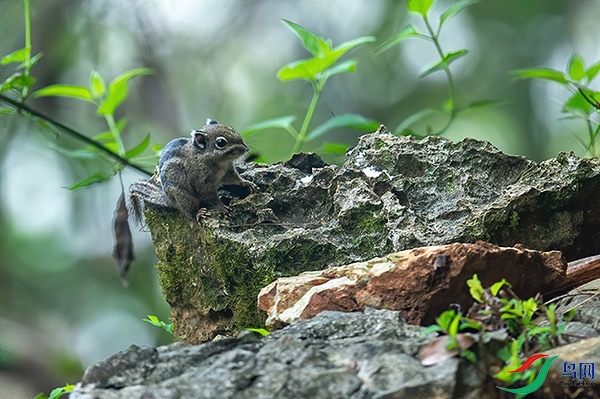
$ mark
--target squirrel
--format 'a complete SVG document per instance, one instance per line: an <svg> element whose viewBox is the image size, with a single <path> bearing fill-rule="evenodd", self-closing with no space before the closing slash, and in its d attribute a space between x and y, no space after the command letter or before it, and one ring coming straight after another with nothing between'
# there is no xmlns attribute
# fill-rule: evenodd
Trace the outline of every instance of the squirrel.
<svg viewBox="0 0 600 399"><path fill-rule="evenodd" d="M191 132L191 138L179 138L171 141L163 148L157 168L153 176L147 180L134 183L130 186L129 193L130 210L135 221L141 224L143 219L143 206L147 203L158 209L176 209L189 219L200 221L208 206L227 214L228 210L217 194L218 187L225 184L238 185L249 188L252 193L259 189L254 183L240 177L233 165L233 161L249 150L239 134L233 128L208 119L205 126Z"/></svg>

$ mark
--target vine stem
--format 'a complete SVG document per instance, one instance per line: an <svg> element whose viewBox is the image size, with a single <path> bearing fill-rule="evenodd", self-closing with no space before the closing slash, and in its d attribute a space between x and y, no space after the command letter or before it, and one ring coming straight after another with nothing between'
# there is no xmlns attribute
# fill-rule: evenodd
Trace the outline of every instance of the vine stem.
<svg viewBox="0 0 600 399"><path fill-rule="evenodd" d="M318 101L325 82L324 79L321 79L317 82L311 81L314 91L313 96L305 117L300 131L297 138L296 137L296 142L292 151L292 154L298 153L305 141L308 127L312 118Z"/></svg>
<svg viewBox="0 0 600 399"><path fill-rule="evenodd" d="M116 125L114 118L112 114L105 115L105 119L114 139L117 146L117 152L120 156L124 157L126 153L123 142L121 138L120 133Z"/></svg>
<svg viewBox="0 0 600 399"><path fill-rule="evenodd" d="M447 76L449 87L450 109L450 117L448 121L444 127L436 135L441 135L447 130L454 120L456 116L457 112L455 106L455 87L453 78L448 64L444 63L442 67ZM424 22L428 31L431 36L431 39L439 55L442 60L446 57L443 51L439 42L438 37L434 32L432 28L426 15L423 15Z"/></svg>
<svg viewBox="0 0 600 399"><path fill-rule="evenodd" d="M31 60L31 51L32 47L31 40L31 23L30 0L24 0L25 38L25 59L24 66L25 64L24 75L26 76L30 76ZM26 98L28 94L29 88L28 86L24 86L22 94L22 98Z"/></svg>

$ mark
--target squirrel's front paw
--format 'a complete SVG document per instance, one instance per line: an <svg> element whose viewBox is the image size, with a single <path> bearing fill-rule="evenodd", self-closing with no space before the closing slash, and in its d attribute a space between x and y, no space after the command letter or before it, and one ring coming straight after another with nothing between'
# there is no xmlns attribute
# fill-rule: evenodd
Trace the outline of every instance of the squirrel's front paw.
<svg viewBox="0 0 600 399"><path fill-rule="evenodd" d="M200 208L196 214L195 217L197 221L197 222L201 222L202 220L203 219L208 217L209 215L209 210L206 208Z"/></svg>
<svg viewBox="0 0 600 399"><path fill-rule="evenodd" d="M213 219L216 215L215 214L217 213L223 217L225 219L229 219L230 215L230 211L227 207L223 206L224 207L218 207L214 209L200 208L196 214L196 218L197 222L201 222L203 218L204 219L208 218L212 215Z"/></svg>

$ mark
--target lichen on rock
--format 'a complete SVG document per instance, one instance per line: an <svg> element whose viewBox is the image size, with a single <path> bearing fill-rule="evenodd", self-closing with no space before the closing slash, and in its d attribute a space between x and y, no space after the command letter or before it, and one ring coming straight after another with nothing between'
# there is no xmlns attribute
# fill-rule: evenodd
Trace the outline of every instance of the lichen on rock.
<svg viewBox="0 0 600 399"><path fill-rule="evenodd" d="M600 252L600 160L582 159L572 154L561 154L556 158L538 164L522 157L503 154L489 143L468 139L455 143L441 137L430 137L420 140L383 133L363 135L357 146L349 151L342 166L327 165L314 155L298 154L289 163L270 165L239 165L241 175L259 186L260 192L248 195L231 189L220 191L231 212L228 220L215 213L199 223L190 221L175 213L165 213L147 207L145 215L157 251L160 284L171 307L176 333L193 343L210 339L216 335L262 324L266 318L256 307L256 296L260 289L277 278L364 260L413 247L483 240L505 246L521 243L527 248L541 250L561 250L569 261Z"/></svg>

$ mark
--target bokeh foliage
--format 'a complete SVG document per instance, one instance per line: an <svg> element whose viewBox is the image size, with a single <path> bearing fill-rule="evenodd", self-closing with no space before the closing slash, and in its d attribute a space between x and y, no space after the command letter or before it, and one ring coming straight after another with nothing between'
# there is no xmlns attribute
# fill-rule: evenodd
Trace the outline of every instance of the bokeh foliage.
<svg viewBox="0 0 600 399"><path fill-rule="evenodd" d="M152 143L165 143L202 125L208 116L244 132L264 121L279 120L284 129L270 129L246 136L247 144L268 162L286 159L293 148L324 152L328 161L340 161L339 152L355 143L360 130L330 127L350 126L352 122L380 122L399 133L425 134L437 131L454 140L469 136L490 141L504 151L540 160L571 150L584 155L589 133L597 134L594 104L580 101L585 94L595 101L595 84L589 76L600 57L598 47L600 10L591 2L456 2L440 0L409 14L406 2L393 0L333 2L223 1L111 1L31 0L31 34L25 37L22 1L0 3L0 55L10 54L29 43L30 73L13 81L18 85L32 84L27 104L88 136L109 130L117 151L145 148L150 156ZM115 180L72 193L60 187L70 187L101 171L113 172L104 159L77 158L63 154L81 150L81 143L66 135L42 130L29 119L0 115L0 198L0 388L17 390L24 385L36 385L24 397L19 390L12 398L28 397L75 380L90 362L133 343L169 342L168 334L156 338L156 330L139 320L149 313L167 321L169 312L156 286L153 249L145 232L137 234L137 259L130 274L131 287L122 289L110 255L112 244L110 222L121 184ZM306 41L314 40L305 31L331 45L328 50L362 37L375 37L375 42L365 40L337 64L352 72L329 77L304 131L306 140L302 144L285 129L306 114L316 86L302 82L282 82L276 75L280 70L292 73L295 60L306 59ZM88 88L100 105L109 80L135 68L150 68L154 74L128 80L128 98L113 109L114 127L88 102L67 98L30 96L33 91L59 83ZM553 69L566 77L569 91L552 81L513 79L510 72L533 68ZM123 175L125 185L145 176L125 168ZM501 105L459 112L484 99ZM0 67L0 81L5 82L15 71L7 65ZM443 53L442 60L431 40L420 40L418 33L435 37ZM578 112L577 119L561 119L563 110ZM281 19L292 21L298 28L291 33ZM451 72L455 90L450 96L447 71ZM90 352L90 343L105 351ZM364 120L353 119L344 115L360 115ZM448 129L448 115L456 114ZM116 349L99 337L118 344ZM319 54L313 42L311 56ZM115 127L123 146L115 140Z"/></svg>

